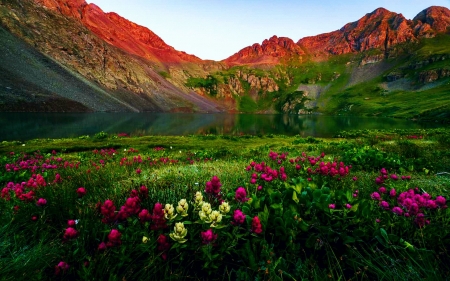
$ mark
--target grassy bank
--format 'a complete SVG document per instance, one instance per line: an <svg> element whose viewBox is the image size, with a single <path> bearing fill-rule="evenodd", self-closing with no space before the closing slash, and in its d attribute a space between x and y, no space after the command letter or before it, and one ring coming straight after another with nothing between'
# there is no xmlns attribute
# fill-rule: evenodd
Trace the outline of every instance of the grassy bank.
<svg viewBox="0 0 450 281"><path fill-rule="evenodd" d="M1 174L0 223L0 274L2 280L153 280L157 279L230 280L379 280L415 280L419 279L444 280L450 273L450 212L446 206L450 188L450 152L450 131L442 129L407 131L370 131L342 132L338 138L325 139L277 136L221 136L211 135L174 137L152 136L142 137L112 136L102 133L89 137L54 140L33 140L25 142L4 142L0 144Z"/></svg>

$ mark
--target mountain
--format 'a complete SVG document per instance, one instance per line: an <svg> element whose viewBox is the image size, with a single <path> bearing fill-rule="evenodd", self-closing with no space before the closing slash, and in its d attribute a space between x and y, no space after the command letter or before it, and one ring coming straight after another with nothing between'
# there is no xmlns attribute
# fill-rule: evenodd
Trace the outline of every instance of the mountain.
<svg viewBox="0 0 450 281"><path fill-rule="evenodd" d="M450 117L450 106L448 102L450 90L450 10L444 7L428 7L411 20L400 14L380 8L335 31L303 38L296 42L290 38L275 36L244 48L223 61L202 60L195 56L175 49L148 28L136 24L115 13L106 13L94 4L88 4L83 0L7 0L0 3L0 111L105 111L214 112L305 113L408 117L421 118L425 116L443 118Z"/></svg>
<svg viewBox="0 0 450 281"><path fill-rule="evenodd" d="M401 14L391 12L383 8L379 8L356 21L347 24L339 30L314 36L301 38L295 45L292 39L284 37L280 38L274 36L263 41L261 45L257 43L251 46L244 48L223 61L229 65L248 64L278 64L285 58L297 57L306 54L316 57L327 57L334 55L362 52L372 49L382 50L387 54L399 44L410 42L416 42L420 39L433 37L439 33L446 32L450 24L450 10L444 7L433 6L422 11L412 20L408 20Z"/></svg>
<svg viewBox="0 0 450 281"><path fill-rule="evenodd" d="M88 5L84 1L22 0L12 0L0 2L0 22L2 42L9 42L0 46L5 51L0 53L0 63L7 68L0 77L0 103L2 110L13 110L74 111L132 111L173 112L186 111L213 112L224 111L219 103L208 97L201 96L184 86L186 80L189 75L203 76L210 69L220 69L221 64L213 62L205 62L196 57L176 50L148 29L132 23L112 13L105 14L95 5ZM49 107L53 96L61 97L63 101L72 101L65 106L60 104L58 108ZM29 99L29 94L33 86L41 104L38 108L33 107L35 99ZM73 102L81 105L73 109ZM21 90L26 83L28 90Z"/></svg>

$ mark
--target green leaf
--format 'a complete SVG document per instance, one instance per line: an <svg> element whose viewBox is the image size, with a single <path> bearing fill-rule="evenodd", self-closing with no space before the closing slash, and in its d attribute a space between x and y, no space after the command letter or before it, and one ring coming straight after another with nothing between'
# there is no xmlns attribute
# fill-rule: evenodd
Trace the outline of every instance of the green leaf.
<svg viewBox="0 0 450 281"><path fill-rule="evenodd" d="M292 196L292 200L296 202L297 203L299 203L299 200L297 196L297 193L294 189Z"/></svg>

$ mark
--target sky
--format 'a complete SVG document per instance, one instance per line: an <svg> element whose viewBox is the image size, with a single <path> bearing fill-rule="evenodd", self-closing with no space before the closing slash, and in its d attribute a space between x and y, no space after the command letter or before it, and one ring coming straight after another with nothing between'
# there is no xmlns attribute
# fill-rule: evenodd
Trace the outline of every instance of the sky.
<svg viewBox="0 0 450 281"><path fill-rule="evenodd" d="M343 0L339 1L301 0L278 0L268 1L246 0L102 0L91 0L87 3L93 3L100 7L104 12L115 12L131 21L148 28L158 35L169 45L180 51L195 55L203 59L222 60L232 55L247 46L259 43L275 35L279 37L288 37L296 42L303 37L316 35L337 30L347 23L356 21L381 6L393 12L401 13L408 19L412 19L421 11L430 6L442 6L450 8L450 0Z"/></svg>

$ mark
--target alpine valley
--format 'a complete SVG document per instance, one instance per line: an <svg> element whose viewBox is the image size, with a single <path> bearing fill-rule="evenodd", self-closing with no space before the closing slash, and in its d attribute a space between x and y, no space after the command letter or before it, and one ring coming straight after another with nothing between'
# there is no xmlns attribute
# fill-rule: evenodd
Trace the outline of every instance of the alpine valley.
<svg viewBox="0 0 450 281"><path fill-rule="evenodd" d="M105 13L98 7L83 0L1 0L0 8L0 111L77 112L103 111L162 112L237 112L382 116L443 119L450 118L450 10L445 7L432 6L420 12L412 19L406 19L403 15L380 8L335 31L301 39L296 42L290 38L274 36L259 43L246 47L222 61L203 60L167 45L160 37L147 28L131 22L115 13Z"/></svg>

